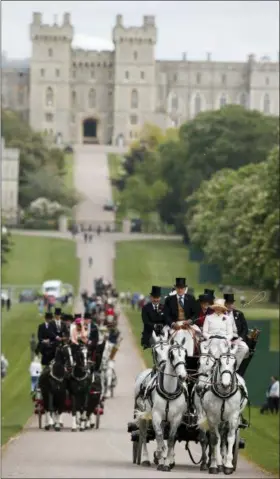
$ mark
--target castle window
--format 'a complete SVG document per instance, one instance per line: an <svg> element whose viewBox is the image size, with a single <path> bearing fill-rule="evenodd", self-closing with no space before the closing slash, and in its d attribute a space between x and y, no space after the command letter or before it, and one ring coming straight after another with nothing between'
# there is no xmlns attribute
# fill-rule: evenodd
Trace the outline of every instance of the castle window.
<svg viewBox="0 0 280 479"><path fill-rule="evenodd" d="M133 125L136 125L138 122L138 117L135 115L131 115L130 119L130 123Z"/></svg>
<svg viewBox="0 0 280 479"><path fill-rule="evenodd" d="M91 89L89 92L88 103L89 101L89 108L95 108L96 104L96 93L94 89Z"/></svg>
<svg viewBox="0 0 280 479"><path fill-rule="evenodd" d="M199 84L201 83L201 73L197 73L196 76L196 83Z"/></svg>
<svg viewBox="0 0 280 479"><path fill-rule="evenodd" d="M141 79L143 80L145 78L145 74L142 70L141 72Z"/></svg>
<svg viewBox="0 0 280 479"><path fill-rule="evenodd" d="M199 114L201 110L201 98L199 94L197 93L195 97L194 107L194 111L195 115Z"/></svg>
<svg viewBox="0 0 280 479"><path fill-rule="evenodd" d="M77 96L75 91L72 91L72 95L70 96L72 96L71 101L72 99L72 107L75 107L77 102Z"/></svg>
<svg viewBox="0 0 280 479"><path fill-rule="evenodd" d="M133 56L134 60L137 60L138 56L138 53L135 51L134 50Z"/></svg>
<svg viewBox="0 0 280 479"><path fill-rule="evenodd" d="M48 56L51 57L53 56L53 50L54 49L50 48L48 50Z"/></svg>
<svg viewBox="0 0 280 479"><path fill-rule="evenodd" d="M125 73L125 79L129 79L129 73L127 70Z"/></svg>
<svg viewBox="0 0 280 479"><path fill-rule="evenodd" d="M171 104L172 110L177 110L178 108L178 100L177 96L173 96L172 99Z"/></svg>
<svg viewBox="0 0 280 479"><path fill-rule="evenodd" d="M58 69L56 69L56 77L60 77L60 70Z"/></svg>
<svg viewBox="0 0 280 479"><path fill-rule="evenodd" d="M45 76L45 69L42 68L40 71L40 74L42 78Z"/></svg>
<svg viewBox="0 0 280 479"><path fill-rule="evenodd" d="M225 95L222 95L220 98L220 108L221 108L227 104L227 101Z"/></svg>
<svg viewBox="0 0 280 479"><path fill-rule="evenodd" d="M53 114L51 113L46 113L45 117L46 121L46 122L50 123L53 122Z"/></svg>
<svg viewBox="0 0 280 479"><path fill-rule="evenodd" d="M54 100L54 96L53 89L50 87L48 87L46 91L46 105L49 106L53 106Z"/></svg>
<svg viewBox="0 0 280 479"><path fill-rule="evenodd" d="M266 77L265 81L265 85L267 85L268 86L270 82L269 79L269 77Z"/></svg>
<svg viewBox="0 0 280 479"><path fill-rule="evenodd" d="M138 94L137 90L133 89L135 90L132 90L131 95L131 108L138 108Z"/></svg>
<svg viewBox="0 0 280 479"><path fill-rule="evenodd" d="M245 109L247 106L247 97L246 93L242 93L240 96L240 105L244 107Z"/></svg>
<svg viewBox="0 0 280 479"><path fill-rule="evenodd" d="M268 94L266 94L264 95L263 104L263 113L266 114L270 114L270 99Z"/></svg>
<svg viewBox="0 0 280 479"><path fill-rule="evenodd" d="M226 76L224 73L221 78L221 81L224 86L226 83Z"/></svg>

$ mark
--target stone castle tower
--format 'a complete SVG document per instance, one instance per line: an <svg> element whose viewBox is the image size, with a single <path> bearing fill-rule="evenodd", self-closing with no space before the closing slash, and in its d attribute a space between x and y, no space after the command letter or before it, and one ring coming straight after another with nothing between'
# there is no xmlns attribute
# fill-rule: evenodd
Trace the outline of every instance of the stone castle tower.
<svg viewBox="0 0 280 479"><path fill-rule="evenodd" d="M128 144L138 136L142 126L147 122L155 124L164 129L173 126L177 127L202 111L217 109L226 104L239 104L246 108L259 110L265 114L279 115L279 62L272 62L267 56L257 60L254 55L249 55L246 62L218 62L212 59L209 52L204 60L190 61L185 52L179 61L156 60L155 55L157 32L154 16L144 16L141 26L124 26L122 15L117 15L112 34L113 44L111 50L98 51L95 46L77 44L69 12L65 13L60 25L56 19L52 25L44 24L41 13L33 13L30 34L32 45L32 55L27 68L10 66L2 68L2 105L20 112L29 118L30 124L35 130L42 131L52 139L66 144L81 143Z"/></svg>

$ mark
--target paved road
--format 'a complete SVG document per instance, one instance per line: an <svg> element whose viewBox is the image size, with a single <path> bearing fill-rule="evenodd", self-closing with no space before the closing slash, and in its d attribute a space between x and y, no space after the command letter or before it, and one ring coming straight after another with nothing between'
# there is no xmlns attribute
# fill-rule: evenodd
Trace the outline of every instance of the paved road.
<svg viewBox="0 0 280 479"><path fill-rule="evenodd" d="M131 420L133 405L133 390L134 378L144 366L137 352L136 346L125 317L121 317L120 324L124 339L117 357L117 372L119 380L116 390L116 397L106 402L106 413L101 419L101 429L74 433L69 430L71 422L69 416L65 417L66 428L61 433L38 431L36 419L32 418L22 434L13 440L4 452L2 460L2 478L9 478L93 478L129 478L152 478L170 477L177 478L208 477L208 473L201 474L198 467L192 466L182 445L176 446L176 468L170 473L157 472L154 467L146 468L132 465L132 445L126 430L127 422ZM86 196L84 202L79 206L78 213L92 219L92 214L104 221L104 213L101 207L105 198L110 195L106 157L98 150L96 156L87 146L84 150L80 147L76 152L76 185ZM92 288L93 278L101 275L109 279L113 278L114 241L110 234L94 238L92 245L77 244L78 254L81 259L81 287ZM236 478L265 477L263 473L257 470L241 459ZM86 262L90 254L93 258L93 268L90 272ZM198 447L190 447L197 459L199 452ZM154 442L149 448L152 453ZM78 302L76 309L82 307ZM220 474L219 477L226 477Z"/></svg>

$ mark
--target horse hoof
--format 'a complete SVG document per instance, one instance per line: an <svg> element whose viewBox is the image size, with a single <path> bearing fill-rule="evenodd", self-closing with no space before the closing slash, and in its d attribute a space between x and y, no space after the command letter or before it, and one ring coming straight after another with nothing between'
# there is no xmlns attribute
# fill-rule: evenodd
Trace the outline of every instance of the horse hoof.
<svg viewBox="0 0 280 479"><path fill-rule="evenodd" d="M91 424L90 427L90 429L93 429L95 425L93 424Z"/></svg>
<svg viewBox="0 0 280 479"><path fill-rule="evenodd" d="M60 427L63 428L63 423L60 423Z"/></svg>
<svg viewBox="0 0 280 479"><path fill-rule="evenodd" d="M73 432L77 432L77 429L76 428L72 428L71 431Z"/></svg>
<svg viewBox="0 0 280 479"><path fill-rule="evenodd" d="M219 472L217 467L210 467L209 470L209 474L218 474Z"/></svg>
<svg viewBox="0 0 280 479"><path fill-rule="evenodd" d="M233 468L225 467L224 466L223 471L225 475L229 475L233 473L234 469Z"/></svg>
<svg viewBox="0 0 280 479"><path fill-rule="evenodd" d="M206 463L202 463L200 466L200 471L204 471L208 470L208 467Z"/></svg>
<svg viewBox="0 0 280 479"><path fill-rule="evenodd" d="M171 469L170 466L166 465L164 465L162 471L166 472L170 472Z"/></svg>
<svg viewBox="0 0 280 479"><path fill-rule="evenodd" d="M219 465L218 468L218 472L223 472L224 469L222 465Z"/></svg>
<svg viewBox="0 0 280 479"><path fill-rule="evenodd" d="M45 430L48 431L50 430L50 426L45 426Z"/></svg>
<svg viewBox="0 0 280 479"><path fill-rule="evenodd" d="M151 465L150 461L148 460L144 461L141 463L141 466L146 467L150 467Z"/></svg>
<svg viewBox="0 0 280 479"><path fill-rule="evenodd" d="M166 467L162 464L160 464L157 466L157 470L160 471L164 471L164 467Z"/></svg>
<svg viewBox="0 0 280 479"><path fill-rule="evenodd" d="M158 465L158 461L159 462L157 457L155 453L154 454L154 461L153 461L155 465Z"/></svg>
<svg viewBox="0 0 280 479"><path fill-rule="evenodd" d="M59 426L55 426L54 430L57 432L59 432L61 430Z"/></svg>
<svg viewBox="0 0 280 479"><path fill-rule="evenodd" d="M170 464L169 466L170 468L171 471L175 466L175 462L171 463Z"/></svg>

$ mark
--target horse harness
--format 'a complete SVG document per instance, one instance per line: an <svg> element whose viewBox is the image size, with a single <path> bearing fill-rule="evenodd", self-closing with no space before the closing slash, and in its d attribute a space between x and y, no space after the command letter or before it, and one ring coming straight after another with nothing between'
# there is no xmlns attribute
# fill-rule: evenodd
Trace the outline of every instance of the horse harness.
<svg viewBox="0 0 280 479"><path fill-rule="evenodd" d="M224 422L224 417L225 401L230 398L234 396L239 388L241 394L240 410L246 398L248 401L248 395L244 388L242 384L239 384L236 374L232 374L231 372L226 370L221 373L222 376L225 373L230 374L232 379L232 385L230 391L227 393L222 393L217 390L218 383L218 379L219 367L220 358L215 360L213 377L213 381L209 384L206 383L200 394L198 391L196 391L201 401L202 401L205 394L210 390L217 398L222 399L221 416L221 421ZM209 376L205 373L199 373L199 376L203 376L209 379ZM236 360L235 356L231 355L226 355L229 359L230 357ZM209 359L212 357L209 353L208 355Z"/></svg>
<svg viewBox="0 0 280 479"><path fill-rule="evenodd" d="M149 395L144 394L144 400L147 399L150 403L151 407L153 407L152 394L154 390L166 401L165 416L166 414L165 421L168 422L169 405L170 401L177 399L184 392L186 402L188 399L188 394L187 389L183 385L178 378L178 384L176 390L172 393L167 393L164 388L163 382L164 380L164 376L168 374L164 372L166 363L162 367L158 373L158 381L155 380L152 387L149 390ZM179 344L175 344L171 346L169 352L168 351L169 360L172 361L172 354L175 349L184 349ZM179 365L185 365L185 361L179 361L174 365L171 363L175 371ZM170 375L174 377L176 376Z"/></svg>

